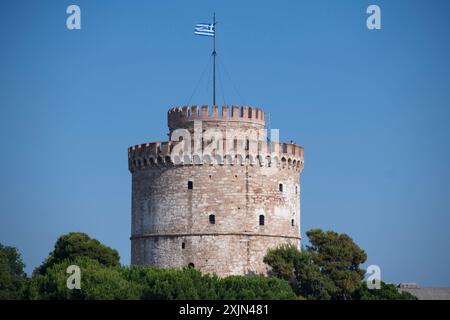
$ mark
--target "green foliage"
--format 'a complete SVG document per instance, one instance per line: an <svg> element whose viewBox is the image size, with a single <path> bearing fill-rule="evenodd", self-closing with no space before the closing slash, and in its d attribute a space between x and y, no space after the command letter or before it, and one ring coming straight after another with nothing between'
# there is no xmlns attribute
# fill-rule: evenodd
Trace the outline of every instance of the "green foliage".
<svg viewBox="0 0 450 320"><path fill-rule="evenodd" d="M29 290L29 297L34 300L38 299L51 300L108 300L121 299L125 300L134 299L139 299L142 288L143 287L135 283L131 283L124 277L120 267L107 267L94 260L87 257L78 257L73 260L66 260L48 267L44 274L35 274L30 281ZM80 266L81 272L81 290L71 290L67 288L67 280L69 276L66 272L68 266L75 265Z"/></svg>
<svg viewBox="0 0 450 320"><path fill-rule="evenodd" d="M143 266L120 267L119 258L116 251L105 246L84 234L76 233L70 233L59 238L53 251L42 265L35 272L28 286L28 295L30 299L61 300L102 300L125 299L158 299L163 300L186 299L237 299L241 300L250 299L296 299L295 294L287 281L273 277L253 276L236 276L224 278L220 278L214 275L204 274L193 268L177 269L161 269ZM81 290L72 290L67 288L67 280L70 275L65 272L70 265L76 265L80 267L81 273Z"/></svg>
<svg viewBox="0 0 450 320"><path fill-rule="evenodd" d="M273 277L255 276L230 276L219 280L219 285L218 283L219 290L217 298L223 300L258 300L262 299L271 300L290 300L298 298L292 290L287 281Z"/></svg>
<svg viewBox="0 0 450 320"><path fill-rule="evenodd" d="M98 261L101 265L115 267L120 265L120 258L117 251L100 243L98 240L91 238L86 234L82 233L70 233L60 237L57 241L53 250L45 261L33 272L36 274L44 274L48 268L65 260L74 260L78 257L86 257Z"/></svg>
<svg viewBox="0 0 450 320"><path fill-rule="evenodd" d="M360 269L360 264L364 263L367 257L364 251L355 244L350 237L344 234L340 234L330 231L326 232L316 229L307 232L311 245L304 249L300 252L295 246L283 246L277 249L269 250L264 260L272 269L272 273L276 276L289 281L290 285L297 294L308 299L349 299L353 298L353 294L360 286L365 272Z"/></svg>
<svg viewBox="0 0 450 320"><path fill-rule="evenodd" d="M25 266L19 253L16 248L7 246L0 245L0 300L8 300L23 299L26 287L27 278L24 269Z"/></svg>
<svg viewBox="0 0 450 320"><path fill-rule="evenodd" d="M307 232L311 245L301 251L294 246L283 246L269 251L263 261L272 267L272 276L232 276L221 278L214 275L204 274L193 268L175 269L164 269L142 266L120 267L118 252L81 233L71 233L60 237L55 245L55 249L35 272L28 285L27 296L31 299L80 300L147 299L173 300L206 299L210 300L289 299L416 299L408 293L399 293L395 286L382 283L382 290L368 290L363 281L364 272L359 266L366 261L366 253L356 245L349 236L330 231L312 230ZM23 297L26 279L20 256L14 248L0 246L0 298L14 299ZM78 265L81 270L81 290L71 290L67 288L67 280L69 276L66 272L68 265Z"/></svg>
<svg viewBox="0 0 450 320"><path fill-rule="evenodd" d="M320 268L312 259L312 254L306 250L300 251L294 245L284 245L276 249L269 250L263 261L272 267L271 273L277 277L287 280L290 284L296 294L307 299L330 299L329 292L328 294L326 279L321 275Z"/></svg>
<svg viewBox="0 0 450 320"><path fill-rule="evenodd" d="M331 231L324 232L319 229L314 229L306 233L312 246L307 247L315 264L319 266L321 273L325 278L325 281L328 285L328 289L331 299L351 299L353 293L360 285L361 281L364 277L365 271L360 269L360 265L366 261L367 257L366 253L358 246L357 246L349 236L345 234L341 234Z"/></svg>
<svg viewBox="0 0 450 320"><path fill-rule="evenodd" d="M392 284L388 284L381 282L381 289L371 289L370 291L364 281L361 286L356 290L354 294L354 298L358 300L417 300L417 298L413 295L408 292L399 292L396 286Z"/></svg>
<svg viewBox="0 0 450 320"><path fill-rule="evenodd" d="M210 300L219 299L237 299L241 300L254 299L295 299L296 296L286 281L280 279L257 276L237 276L222 278L212 275L202 274L193 268L177 269L160 269L142 266L120 267L106 267L94 260L87 258L79 257L72 261L66 260L47 269L44 275L37 274L30 280L29 295L31 299L60 300L101 300L124 299L152 299L167 300L206 299ZM78 265L81 270L81 290L71 290L66 287L66 283L68 276L65 269L72 264Z"/></svg>
<svg viewBox="0 0 450 320"><path fill-rule="evenodd" d="M130 282L135 283L142 284L143 288L141 294L141 299L151 300L155 299L160 300L187 299L214 299L215 295L215 277L204 276L198 271L192 268L178 269L160 269L151 267L139 266L132 266L127 268L123 268L122 272Z"/></svg>

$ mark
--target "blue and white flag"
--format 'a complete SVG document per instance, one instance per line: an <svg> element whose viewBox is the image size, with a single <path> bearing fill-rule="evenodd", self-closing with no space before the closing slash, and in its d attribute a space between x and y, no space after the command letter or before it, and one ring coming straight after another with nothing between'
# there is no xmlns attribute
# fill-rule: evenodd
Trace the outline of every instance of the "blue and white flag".
<svg viewBox="0 0 450 320"><path fill-rule="evenodd" d="M195 24L195 32L193 32L197 35L208 36L214 37L215 35L215 29L213 24L205 23Z"/></svg>

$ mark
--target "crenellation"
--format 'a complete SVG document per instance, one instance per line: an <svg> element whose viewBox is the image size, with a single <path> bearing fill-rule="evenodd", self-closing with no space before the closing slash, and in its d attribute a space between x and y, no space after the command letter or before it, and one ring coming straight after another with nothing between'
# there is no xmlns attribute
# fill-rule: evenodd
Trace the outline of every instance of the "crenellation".
<svg viewBox="0 0 450 320"><path fill-rule="evenodd" d="M191 107L191 113L190 117L193 119L195 119L199 118L199 110L197 105L195 105Z"/></svg>
<svg viewBox="0 0 450 320"><path fill-rule="evenodd" d="M245 107L242 107L241 111L242 110L241 114L242 113L241 117L244 119L250 119L249 114L249 108L247 106L243 106Z"/></svg>
<svg viewBox="0 0 450 320"><path fill-rule="evenodd" d="M282 144L265 141L262 144L267 146L262 150L260 154L248 154L241 164L239 158L235 156L230 161L226 152L226 140L221 154L215 154L218 163L225 165L235 165L239 164L244 165L252 165L269 166L275 163L278 167L284 162L300 171L303 169L304 160L303 159L303 148L292 144ZM184 165L188 163L193 163L193 155L188 155L182 154L182 159L174 159L172 152L175 146L184 142L171 141L166 142L155 142L136 145L128 149L128 154L130 170L138 168L145 168L145 166L138 166L134 164L138 161L144 162L145 159L150 166L153 161L155 165L161 164L177 164ZM159 157L166 160L162 161L156 161ZM205 162L200 163L205 165Z"/></svg>
<svg viewBox="0 0 450 320"><path fill-rule="evenodd" d="M234 120L238 120L240 118L241 110L238 106L233 105L232 108L231 118Z"/></svg>
<svg viewBox="0 0 450 320"><path fill-rule="evenodd" d="M172 130L184 127L191 125L189 123L195 120L200 120L208 122L232 122L253 123L257 126L265 127L265 114L260 108L244 106L241 107L234 105L229 108L228 106L224 105L220 114L218 106L211 106L210 109L207 105L203 105L199 108L196 104L190 107L173 107L168 112L168 121L169 129Z"/></svg>
<svg viewBox="0 0 450 320"><path fill-rule="evenodd" d="M190 114L190 110L188 106L183 106L182 109L180 116L180 117L188 119L186 118L188 118Z"/></svg>
<svg viewBox="0 0 450 320"><path fill-rule="evenodd" d="M203 105L201 109L201 118L204 119L208 119L209 117L209 110L207 105Z"/></svg>
<svg viewBox="0 0 450 320"><path fill-rule="evenodd" d="M223 107L222 105L222 118L223 120L227 120L229 116L229 113L228 106L224 105Z"/></svg>
<svg viewBox="0 0 450 320"><path fill-rule="evenodd" d="M218 106L216 105L215 104L212 108L212 118L213 120L217 120L218 118Z"/></svg>

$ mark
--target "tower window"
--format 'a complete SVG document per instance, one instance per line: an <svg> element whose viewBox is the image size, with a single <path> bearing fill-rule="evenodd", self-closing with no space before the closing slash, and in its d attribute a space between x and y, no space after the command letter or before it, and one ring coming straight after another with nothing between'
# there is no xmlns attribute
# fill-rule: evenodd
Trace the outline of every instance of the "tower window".
<svg viewBox="0 0 450 320"><path fill-rule="evenodd" d="M181 244L182 249L185 249L185 242L182 242L182 246Z"/></svg>
<svg viewBox="0 0 450 320"><path fill-rule="evenodd" d="M193 189L193 181L188 181L188 189L191 190Z"/></svg>
<svg viewBox="0 0 450 320"><path fill-rule="evenodd" d="M298 194L298 186L296 186L295 189L295 193Z"/></svg>
<svg viewBox="0 0 450 320"><path fill-rule="evenodd" d="M293 218L291 221L291 226L294 226L295 224L295 222Z"/></svg>
<svg viewBox="0 0 450 320"><path fill-rule="evenodd" d="M264 215L260 215L259 218L259 224L260 226L264 226L265 224L265 217Z"/></svg>
<svg viewBox="0 0 450 320"><path fill-rule="evenodd" d="M209 220L210 224L215 224L215 216L216 215L212 214L210 215L209 216Z"/></svg>
<svg viewBox="0 0 450 320"><path fill-rule="evenodd" d="M281 182L279 185L279 191L282 192L283 192L283 185Z"/></svg>

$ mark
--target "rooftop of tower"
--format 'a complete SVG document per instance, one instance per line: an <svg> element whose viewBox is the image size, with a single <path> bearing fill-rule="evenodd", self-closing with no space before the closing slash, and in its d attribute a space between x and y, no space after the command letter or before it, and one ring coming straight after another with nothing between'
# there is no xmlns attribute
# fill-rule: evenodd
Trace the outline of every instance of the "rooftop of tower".
<svg viewBox="0 0 450 320"><path fill-rule="evenodd" d="M265 112L261 109L256 107L240 106L242 107L234 105L230 107L226 105L221 107L221 112L219 112L219 107L215 105L211 107L204 105L199 108L196 104L190 107L186 106L180 107L175 107L168 110L168 125L170 130L178 128L182 123L197 120L212 122L216 121L219 122L239 122L252 123L262 127L265 127Z"/></svg>

